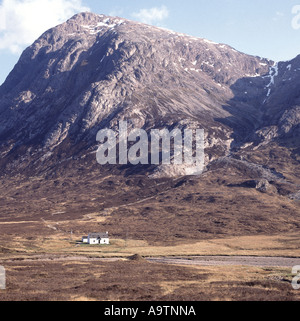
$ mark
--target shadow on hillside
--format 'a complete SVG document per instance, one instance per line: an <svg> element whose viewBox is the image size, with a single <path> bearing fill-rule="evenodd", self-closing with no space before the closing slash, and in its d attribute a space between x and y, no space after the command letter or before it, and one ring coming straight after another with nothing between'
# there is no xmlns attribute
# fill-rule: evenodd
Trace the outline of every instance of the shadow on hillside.
<svg viewBox="0 0 300 321"><path fill-rule="evenodd" d="M292 84L292 89L285 81L272 93L268 97L268 90L267 86L269 82L269 78L257 77L245 77L237 80L230 88L233 94L233 98L223 105L223 109L231 115L225 118L216 118L215 120L231 128L234 131L232 137L234 140L231 146L233 150L248 142L253 142L255 147L262 142L263 138L260 138L256 131L267 127L278 126L281 118L287 110L294 106L299 105L299 91L295 90L296 84ZM293 155L300 154L300 125L294 127L289 133L279 132L279 137L274 137L276 141L280 146L293 148Z"/></svg>
<svg viewBox="0 0 300 321"><path fill-rule="evenodd" d="M215 118L215 120L231 128L233 131L232 137L234 140L231 147L234 148L245 142L249 139L253 139L256 130L261 127L264 121L263 116L263 103L266 94L264 89L267 82L260 77L246 77L237 80L230 88L234 96L222 107L231 115L225 118Z"/></svg>

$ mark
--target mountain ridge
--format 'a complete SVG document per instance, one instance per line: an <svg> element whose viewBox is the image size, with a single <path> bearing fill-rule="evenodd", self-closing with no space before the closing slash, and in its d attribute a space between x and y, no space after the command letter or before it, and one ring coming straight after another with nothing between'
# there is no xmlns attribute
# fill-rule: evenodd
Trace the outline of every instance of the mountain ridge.
<svg viewBox="0 0 300 321"><path fill-rule="evenodd" d="M20 159L27 157L29 163L32 156L35 161L42 159L43 163L58 149L64 150L67 158L77 155L83 156L82 151L90 153L97 147L95 140L97 131L105 127L116 128L118 121L127 119L131 121L131 126L145 129L165 127L169 128L200 127L206 131L206 164L233 151L248 150L287 136L293 148L298 148L297 141L300 121L298 85L300 81L300 56L288 62L275 63L274 61L241 53L229 46L120 18L81 12L66 22L47 31L24 51L19 61L0 89L0 148L4 166L6 157L11 155ZM82 146L77 151L75 146ZM284 96L283 90L289 93Z"/></svg>

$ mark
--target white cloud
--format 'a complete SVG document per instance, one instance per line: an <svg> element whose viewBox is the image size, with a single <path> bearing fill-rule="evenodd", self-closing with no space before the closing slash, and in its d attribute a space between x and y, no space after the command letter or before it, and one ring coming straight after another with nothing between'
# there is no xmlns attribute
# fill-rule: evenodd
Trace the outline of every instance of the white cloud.
<svg viewBox="0 0 300 321"><path fill-rule="evenodd" d="M142 9L139 11L132 14L133 17L144 23L150 24L154 24L162 21L167 18L168 18L169 14L169 11L167 7L163 5L164 6L158 7L160 8L156 7L149 9Z"/></svg>
<svg viewBox="0 0 300 321"><path fill-rule="evenodd" d="M78 12L89 11L89 8L83 6L81 0L3 0L0 5L0 50L8 50L15 54L20 54L23 49L34 41L45 31L63 22Z"/></svg>

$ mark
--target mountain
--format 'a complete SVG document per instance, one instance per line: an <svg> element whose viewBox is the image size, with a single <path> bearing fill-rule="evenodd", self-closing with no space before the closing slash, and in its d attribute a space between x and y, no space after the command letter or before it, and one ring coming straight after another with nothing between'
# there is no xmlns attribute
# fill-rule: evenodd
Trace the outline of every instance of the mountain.
<svg viewBox="0 0 300 321"><path fill-rule="evenodd" d="M286 134L296 134L299 123L298 90L300 57L288 63L281 63L274 65L273 61L243 54L228 46L127 20L82 12L64 23L46 32L31 46L25 50L16 66L0 89L0 137L2 158L11 153L24 154L24 148L34 155L42 153L48 156L65 143L73 145L81 142L86 148L95 147L96 132L105 126L112 127L121 119L131 119L134 126L148 129L156 126L181 127L193 123L206 130L207 162L227 154L233 146L269 138L271 130L272 138ZM75 156L73 150L66 156ZM286 98L285 91L288 91L288 103Z"/></svg>
<svg viewBox="0 0 300 321"><path fill-rule="evenodd" d="M66 22L47 31L23 52L18 62L0 89L0 161L3 197L1 210L7 213L7 208L15 208L6 215L22 212L29 219L54 210L63 211L70 217L116 206L128 206L117 212L106 227L121 235L125 226L132 226L134 237L141 237L131 215L143 221L146 213L152 209L167 216L188 204L189 215L185 225L179 216L174 220L171 232L164 218L158 217L159 227L153 225L152 235L162 233L170 240L176 227L182 224L180 235L192 238L206 237L209 233L222 234L262 233L271 228L272 232L281 230L283 221L290 221L284 229L297 228L298 206L289 202L300 198L300 91L300 56L288 62L276 62L242 53L229 46L124 19L89 13L79 13ZM132 128L142 128L148 131L153 128L201 128L205 130L205 159L206 169L202 176L181 178L182 169L159 166L99 166L94 155L97 149L96 134L102 128L116 129L120 120L127 120ZM253 219L252 208L266 216L261 220ZM148 206L130 210L130 204L139 204L144 200ZM192 204L199 204L208 212L200 215ZM196 227L198 218L204 226L191 233L191 226ZM240 209L248 218L242 219ZM150 229L154 221L146 223ZM273 213L280 213L275 219ZM267 205L265 193L269 197Z"/></svg>

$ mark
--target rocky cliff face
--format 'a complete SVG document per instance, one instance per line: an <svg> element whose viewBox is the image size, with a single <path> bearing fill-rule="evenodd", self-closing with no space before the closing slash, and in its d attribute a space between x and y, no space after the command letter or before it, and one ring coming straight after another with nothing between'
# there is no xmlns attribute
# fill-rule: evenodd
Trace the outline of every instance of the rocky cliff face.
<svg viewBox="0 0 300 321"><path fill-rule="evenodd" d="M228 46L128 20L89 13L81 13L64 23L46 32L31 46L25 50L16 66L0 89L0 138L1 166L8 171L23 169L29 165L42 167L63 152L65 161L71 157L84 157L97 149L96 133L104 127L116 128L119 120L128 120L132 126L146 129L167 127L172 128L198 127L205 129L206 163L242 150L250 152L273 141L284 144L286 139L291 148L299 148L300 104L299 90L300 80L300 56L289 62L275 63L267 59L246 55Z"/></svg>

